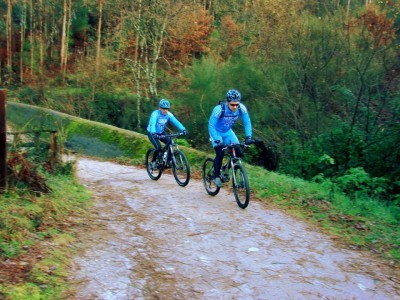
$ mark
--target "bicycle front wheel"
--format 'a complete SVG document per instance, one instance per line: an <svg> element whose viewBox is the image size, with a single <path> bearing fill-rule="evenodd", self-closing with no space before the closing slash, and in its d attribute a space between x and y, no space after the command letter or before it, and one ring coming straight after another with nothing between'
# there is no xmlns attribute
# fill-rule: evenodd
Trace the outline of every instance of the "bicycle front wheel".
<svg viewBox="0 0 400 300"><path fill-rule="evenodd" d="M157 168L153 168L152 164L152 160L155 152L155 149L153 148L151 149L149 149L146 154L145 163L146 169L149 176L152 180L157 180L161 177L163 169L161 168L163 167L158 165L160 164L157 164Z"/></svg>
<svg viewBox="0 0 400 300"><path fill-rule="evenodd" d="M202 173L203 184L206 190L209 195L214 196L218 194L220 190L220 187L216 186L214 182L213 183L214 173L214 169L213 164L214 160L210 158L207 158L203 164Z"/></svg>
<svg viewBox="0 0 400 300"><path fill-rule="evenodd" d="M179 150L177 150L173 153L174 157L172 168L173 174L177 183L181 186L185 186L189 183L190 177L190 167L187 159L184 153Z"/></svg>
<svg viewBox="0 0 400 300"><path fill-rule="evenodd" d="M248 206L250 198L250 190L248 177L246 172L243 166L239 164L235 165L233 169L232 184L233 190L238 206L243 209L244 209Z"/></svg>

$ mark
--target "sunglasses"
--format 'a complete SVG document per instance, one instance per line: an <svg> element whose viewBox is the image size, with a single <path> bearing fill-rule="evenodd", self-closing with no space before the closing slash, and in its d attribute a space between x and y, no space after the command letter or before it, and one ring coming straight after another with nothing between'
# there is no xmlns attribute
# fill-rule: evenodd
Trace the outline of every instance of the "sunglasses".
<svg viewBox="0 0 400 300"><path fill-rule="evenodd" d="M237 107L240 105L238 104L233 104L229 103L229 106L233 107Z"/></svg>

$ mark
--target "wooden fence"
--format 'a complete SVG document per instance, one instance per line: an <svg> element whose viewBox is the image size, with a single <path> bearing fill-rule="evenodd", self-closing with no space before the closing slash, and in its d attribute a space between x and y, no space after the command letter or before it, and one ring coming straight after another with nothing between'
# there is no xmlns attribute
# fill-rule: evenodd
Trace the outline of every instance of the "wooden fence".
<svg viewBox="0 0 400 300"><path fill-rule="evenodd" d="M57 138L58 132L55 130L41 130L33 131L11 132L7 132L6 123L6 93L4 90L0 90L0 157L0 193L4 193L7 187L7 135L13 135L14 139L18 140L20 136L33 135L33 142L23 144L24 147L39 147L40 137L43 133L50 133L49 148L49 152L50 156L49 161L49 166L52 171L55 168L58 158L59 147L57 143Z"/></svg>

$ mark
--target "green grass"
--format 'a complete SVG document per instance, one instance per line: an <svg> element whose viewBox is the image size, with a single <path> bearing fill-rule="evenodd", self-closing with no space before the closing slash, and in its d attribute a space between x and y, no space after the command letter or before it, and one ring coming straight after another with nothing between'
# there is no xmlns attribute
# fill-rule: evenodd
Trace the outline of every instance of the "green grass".
<svg viewBox="0 0 400 300"><path fill-rule="evenodd" d="M89 200L90 195L86 189L75 181L74 176L59 175L55 176L47 176L47 182L54 192L50 194L35 196L24 190L9 191L0 196L0 259L12 258L30 251L35 255L34 249L39 246L45 239L47 247L40 250L41 259L33 265L25 281L20 283L0 283L0 298L11 299L59 299L66 288L66 279L68 268L68 260L70 248L65 245L73 244L73 236L64 232L66 219L73 214L84 214L90 204Z"/></svg>
<svg viewBox="0 0 400 300"><path fill-rule="evenodd" d="M266 171L256 167L248 168L252 188L256 193L257 197L306 221L317 225L324 231L341 239L341 241L352 247L367 249L379 254L385 258L400 263L400 209L393 205L388 206L380 201L365 197L353 199L335 190L334 186L330 184L321 184L309 182L304 180Z"/></svg>

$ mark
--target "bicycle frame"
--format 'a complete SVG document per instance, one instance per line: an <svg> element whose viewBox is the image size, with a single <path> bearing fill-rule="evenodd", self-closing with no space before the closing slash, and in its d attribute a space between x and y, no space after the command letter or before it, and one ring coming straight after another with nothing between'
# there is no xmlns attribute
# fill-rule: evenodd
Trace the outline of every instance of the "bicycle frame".
<svg viewBox="0 0 400 300"><path fill-rule="evenodd" d="M163 147L161 151L163 153L163 157L162 166L164 170L167 166L167 163L170 162L174 165L176 165L176 159L173 154L175 150L179 150L179 147L177 143L175 143L174 138L175 137L183 135L179 133L174 133L176 134L165 135L165 137L169 137L170 139L169 143L168 143ZM166 152L166 157L165 155Z"/></svg>
<svg viewBox="0 0 400 300"><path fill-rule="evenodd" d="M224 152L224 158L228 159L227 163L221 167L221 181L224 182L229 182L230 178L229 177L229 173L231 173L235 185L237 184L236 177L233 172L234 168L235 165L240 164L241 164L241 158L237 157L236 154L236 150L233 146L240 145L242 144L232 144L222 149ZM227 152L231 150L231 153Z"/></svg>
<svg viewBox="0 0 400 300"><path fill-rule="evenodd" d="M223 148L224 153L223 162L221 168L221 181L225 183L230 181L229 175L232 174L232 189L238 206L243 209L248 206L250 198L250 188L247 173L242 163L241 158L236 155L236 147L246 148L250 146L243 142L239 144L231 144ZM202 172L203 184L208 194L212 196L216 196L222 188L214 183L214 159L210 158L207 158L204 163Z"/></svg>
<svg viewBox="0 0 400 300"><path fill-rule="evenodd" d="M180 136L185 135L182 133L175 133L166 135L160 137L169 137L170 141L161 149L158 155L154 161L155 148L151 148L147 151L145 163L147 172L149 176L152 180L158 180L161 176L164 170L168 168L172 168L172 172L177 183L181 186L186 186L190 179L190 168L189 163L186 156L179 148L178 144L174 142L174 138ZM152 166L155 160L157 167Z"/></svg>

